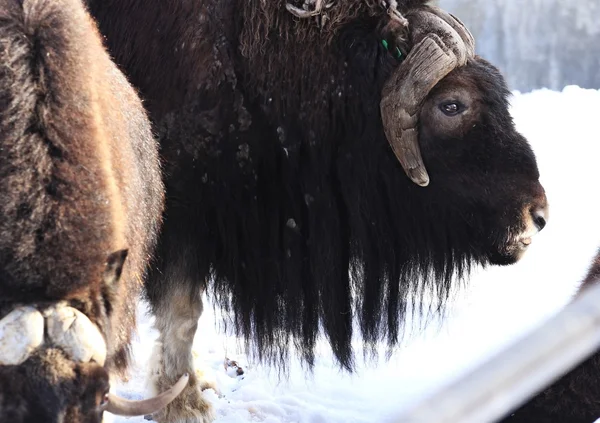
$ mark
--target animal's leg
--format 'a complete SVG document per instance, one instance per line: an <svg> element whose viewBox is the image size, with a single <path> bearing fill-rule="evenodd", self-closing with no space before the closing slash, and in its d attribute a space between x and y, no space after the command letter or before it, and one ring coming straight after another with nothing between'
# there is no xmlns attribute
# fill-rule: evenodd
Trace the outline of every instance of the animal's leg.
<svg viewBox="0 0 600 423"><path fill-rule="evenodd" d="M181 244L176 248L165 248L164 241L160 248L163 252L170 251L172 255L162 255L161 259L166 265L162 266L160 278L155 271L148 280L147 293L156 319L155 326L160 333L153 352L151 371L152 386L158 393L167 389L183 374L188 372L190 376L189 383L183 392L162 411L151 416L153 420L162 423L208 423L214 420L212 406L203 396L201 390L209 387L194 369L192 346L197 327L203 308L201 297L204 285L197 280L206 276L199 271L195 251Z"/></svg>

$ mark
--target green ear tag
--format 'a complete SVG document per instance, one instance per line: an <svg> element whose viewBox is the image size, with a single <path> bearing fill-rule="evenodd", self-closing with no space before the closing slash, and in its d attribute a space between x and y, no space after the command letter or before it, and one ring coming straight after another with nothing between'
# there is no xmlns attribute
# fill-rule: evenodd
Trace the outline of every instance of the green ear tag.
<svg viewBox="0 0 600 423"><path fill-rule="evenodd" d="M388 44L387 40L383 39L382 42L382 44L387 51L388 49Z"/></svg>
<svg viewBox="0 0 600 423"><path fill-rule="evenodd" d="M399 59L402 57L402 53L401 51L397 46L396 49L396 58Z"/></svg>

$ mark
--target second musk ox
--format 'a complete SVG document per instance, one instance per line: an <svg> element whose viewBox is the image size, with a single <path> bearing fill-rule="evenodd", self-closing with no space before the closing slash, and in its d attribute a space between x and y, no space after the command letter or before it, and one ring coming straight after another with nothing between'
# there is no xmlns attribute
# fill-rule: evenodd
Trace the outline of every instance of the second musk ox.
<svg viewBox="0 0 600 423"><path fill-rule="evenodd" d="M166 209L157 251L157 265L150 274L145 288L160 334L154 353L153 384L159 392L185 372L193 374L184 392L153 419L162 422L210 422L212 409L199 390L205 383L194 376L191 347L202 308L201 294L210 289L224 310L231 311L233 327L264 360L284 365L293 344L308 364L313 365L315 343L322 328L341 367L353 370L351 339L356 326L367 345L383 340L396 345L408 303L430 291L442 302L447 298L453 277L466 275L473 264L511 264L519 260L535 233L546 225L547 204L534 155L526 139L516 131L508 109L509 92L499 71L475 53L471 35L456 18L419 0L390 1L348 0L285 3L281 0L87 0L116 62L140 91L160 141L165 161Z"/></svg>
<svg viewBox="0 0 600 423"><path fill-rule="evenodd" d="M595 353L537 394L515 410L511 411L500 423L593 423L600 418L600 350ZM589 287L600 282L600 249L590 267L576 295L581 295Z"/></svg>
<svg viewBox="0 0 600 423"><path fill-rule="evenodd" d="M135 326L136 301L160 225L164 197L156 142L138 95L103 49L100 35L80 0L0 0L0 423L100 423L104 411L127 415L151 413L163 406L188 382L185 374L175 389L155 398L140 402L121 399L109 392L110 377L122 375L127 367L129 341Z"/></svg>

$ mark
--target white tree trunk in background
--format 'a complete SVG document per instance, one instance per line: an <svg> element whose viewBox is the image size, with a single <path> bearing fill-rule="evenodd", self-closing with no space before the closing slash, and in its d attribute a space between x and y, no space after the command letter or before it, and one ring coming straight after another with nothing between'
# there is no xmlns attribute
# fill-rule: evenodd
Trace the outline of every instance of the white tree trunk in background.
<svg viewBox="0 0 600 423"><path fill-rule="evenodd" d="M496 65L507 77L509 88L524 91L545 87L560 90L567 85L574 84L586 88L600 88L600 0L439 0L439 6L454 14L466 24L475 36L477 53Z"/></svg>

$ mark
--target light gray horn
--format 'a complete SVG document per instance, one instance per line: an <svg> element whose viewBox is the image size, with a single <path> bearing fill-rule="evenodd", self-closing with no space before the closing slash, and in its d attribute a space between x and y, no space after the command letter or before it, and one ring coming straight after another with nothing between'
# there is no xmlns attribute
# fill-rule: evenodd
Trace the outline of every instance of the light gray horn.
<svg viewBox="0 0 600 423"><path fill-rule="evenodd" d="M112 394L108 394L108 398L104 410L113 414L123 416L135 416L150 415L157 412L166 406L176 398L183 390L187 384L190 376L186 373L168 390L152 398L136 401L124 399Z"/></svg>
<svg viewBox="0 0 600 423"><path fill-rule="evenodd" d="M62 348L73 360L81 362L88 362L93 360L103 367L107 354L107 349L105 341L97 326L91 322L89 318L75 308L69 307L63 304L59 304L45 311L48 335L51 341L56 345Z"/></svg>
<svg viewBox="0 0 600 423"><path fill-rule="evenodd" d="M453 28L463 41L465 48L466 55L465 60L459 62L459 67L465 64L467 59L473 57L475 54L475 41L473 36L469 30L462 21L452 14L445 11L438 7L432 6L428 6L428 8L431 12L441 18Z"/></svg>
<svg viewBox="0 0 600 423"><path fill-rule="evenodd" d="M41 313L33 307L25 306L13 310L0 321L0 365L17 365L21 364L28 359L32 352L38 348L44 342L44 319Z"/></svg>
<svg viewBox="0 0 600 423"><path fill-rule="evenodd" d="M410 23L410 30L413 47L407 57L385 83L383 90L380 108L386 138L408 177L415 183L426 187L429 183L429 176L423 161L418 142L418 115L425 98L433 87L450 72L458 66L464 65L473 52L473 43L469 41L468 30L460 30L464 26L454 19L451 24L444 20L453 18L438 11L427 8L410 13L407 17ZM460 33L455 28L459 28ZM466 44L463 37L467 40Z"/></svg>

